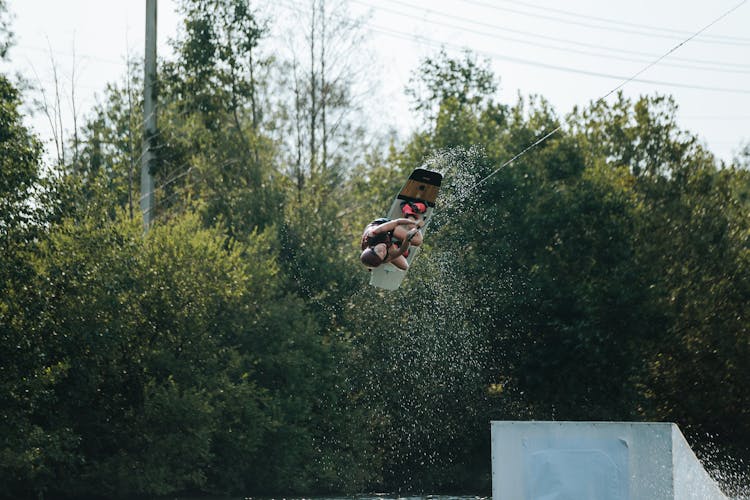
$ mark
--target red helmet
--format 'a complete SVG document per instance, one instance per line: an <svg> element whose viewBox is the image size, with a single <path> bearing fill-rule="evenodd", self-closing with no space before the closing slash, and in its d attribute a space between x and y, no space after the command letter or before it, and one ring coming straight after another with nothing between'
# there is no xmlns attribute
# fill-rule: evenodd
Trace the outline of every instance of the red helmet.
<svg viewBox="0 0 750 500"><path fill-rule="evenodd" d="M402 212L404 216L413 215L423 214L426 212L427 208L426 204L422 202L404 202L401 207Z"/></svg>

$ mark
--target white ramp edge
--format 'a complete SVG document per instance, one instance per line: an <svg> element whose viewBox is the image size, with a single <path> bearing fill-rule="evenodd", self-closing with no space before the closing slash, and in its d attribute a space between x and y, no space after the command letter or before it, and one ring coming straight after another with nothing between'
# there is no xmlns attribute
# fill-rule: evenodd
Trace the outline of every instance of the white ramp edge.
<svg viewBox="0 0 750 500"><path fill-rule="evenodd" d="M677 425L669 423L595 422L492 421L491 426L492 452L492 500L727 500L725 496L694 454Z"/></svg>

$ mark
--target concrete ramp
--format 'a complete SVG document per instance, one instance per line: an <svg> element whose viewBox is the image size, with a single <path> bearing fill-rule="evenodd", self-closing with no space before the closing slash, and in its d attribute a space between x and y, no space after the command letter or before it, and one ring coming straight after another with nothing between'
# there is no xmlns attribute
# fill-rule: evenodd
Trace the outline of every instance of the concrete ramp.
<svg viewBox="0 0 750 500"><path fill-rule="evenodd" d="M492 480L493 500L727 500L715 482L707 473L691 449L677 426L670 423L582 422L529 422L495 421L492 425Z"/></svg>

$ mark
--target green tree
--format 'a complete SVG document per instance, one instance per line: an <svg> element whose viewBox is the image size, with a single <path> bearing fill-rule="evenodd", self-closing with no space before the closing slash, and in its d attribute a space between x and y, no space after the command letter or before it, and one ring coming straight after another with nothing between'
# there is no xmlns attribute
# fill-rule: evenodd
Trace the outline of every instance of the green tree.
<svg viewBox="0 0 750 500"><path fill-rule="evenodd" d="M43 435L67 437L65 455L50 444L39 450L39 468L46 473L25 486L30 489L80 495L162 494L205 484L205 471L211 459L210 447L215 421L213 400L223 391L248 393L244 386L253 382L240 376L244 367L231 364L228 349L221 347L234 324L220 314L242 295L240 271L230 267L238 257L224 258L223 239L199 232L193 223L183 224L178 240L153 252L142 241L138 223L106 224L96 221L67 222L53 232L39 255L35 293L39 306L36 321L28 321L27 339L44 350L37 371L52 379L44 403L29 409L29 419L37 422ZM207 285L217 283L220 275L235 285L224 284L220 293ZM258 406L262 391L255 391L245 404ZM212 257L188 266L185 260L213 253Z"/></svg>
<svg viewBox="0 0 750 500"><path fill-rule="evenodd" d="M412 100L413 110L422 113L427 122L437 124L443 106L449 103L459 110L465 110L476 116L492 99L497 89L496 77L489 68L488 60L479 62L474 54L464 50L462 59L451 58L443 48L435 57L425 57L416 73L410 80L406 93Z"/></svg>
<svg viewBox="0 0 750 500"><path fill-rule="evenodd" d="M404 148L404 163L420 165L439 150L477 146L493 149L504 143L502 137L507 133L508 107L496 102L497 80L486 60L480 62L471 52L465 51L461 58L453 58L442 49L436 56L425 58L411 80L406 92L411 99L413 109L422 114L424 122L422 130L415 132Z"/></svg>
<svg viewBox="0 0 750 500"><path fill-rule="evenodd" d="M264 78L270 59L262 55L259 45L266 32L265 23L242 1L225 0L205 1L184 0L179 6L185 16L184 28L173 42L177 56L173 61L162 61L159 68L157 120L159 128L152 146L157 156L154 174L157 204L156 218L167 218L186 210L199 210L207 227L220 222L232 237L247 237L256 226L263 228L279 220L283 204L274 170L275 147L265 131L267 103L262 97ZM132 218L138 205L138 177L143 132L141 128L143 109L139 66L131 63L123 83L108 85L105 102L96 108L93 116L83 127L84 148L79 161L69 169L72 185L76 187L79 211L108 212L112 218L117 208L126 206Z"/></svg>
<svg viewBox="0 0 750 500"><path fill-rule="evenodd" d="M0 360L0 404L3 418L0 424L0 487L1 495L10 497L17 493L11 478L33 481L50 473L43 463L42 450L59 453L71 444L67 432L46 433L28 413L46 400L48 388L57 374L54 367L44 370L44 348L28 337L28 319L33 318L37 310L32 282L35 276L31 261L37 250L37 245L44 236L50 208L47 188L41 176L41 143L22 123L19 92L4 75L0 75ZM1 15L6 5L2 2L0 8Z"/></svg>
<svg viewBox="0 0 750 500"><path fill-rule="evenodd" d="M295 293L312 298L322 321L337 329L348 295L359 286L355 263L354 239L364 225L356 214L365 210L371 218L373 206L355 196L350 187L369 159L371 139L366 118L362 110L362 96L369 93L370 69L363 41L362 22L347 15L346 1L313 0L306 8L299 9L299 17L288 27L296 31L290 37L290 52L278 65L278 104L275 117L277 142L281 145L279 169L285 174L286 201L284 225L279 228L285 257L282 262ZM374 210L385 210L385 203L379 203Z"/></svg>
<svg viewBox="0 0 750 500"><path fill-rule="evenodd" d="M348 356L346 345L336 337L336 311L326 307L347 292L354 272L335 264L341 241L350 244L348 233L335 225L340 203L333 195L314 212L312 191L308 192L305 206L285 204L277 184L275 147L264 133L269 100L263 94L263 73L270 63L258 50L266 28L242 1L184 1L185 29L175 43L178 58L163 65L160 87L157 184L158 221L143 247L124 218L132 218L133 186L131 176L141 106L136 76L108 88L107 97L85 129L87 146L68 178L76 188L71 220L54 237L69 231L77 235L62 246L70 261L44 257L64 269L65 276L100 259L95 248L114 247L113 263L97 264L88 274L110 283L106 286L84 280L72 289L63 287L58 321L76 318L83 322L67 329L93 336L109 328L128 340L99 343L88 360L75 351L75 362L59 386L67 395L90 394L101 380L113 381L100 412L87 410L93 401L85 398L64 415L85 412L72 435L82 443L72 455L87 457L88 469L78 469L95 487L111 476L114 491L159 495L190 488L229 493L356 489L368 481L368 444L358 436L363 410L349 406L350 395L342 382L349 368L336 358ZM225 278L208 278L212 272L223 274L221 256L205 255L199 247L175 249L176 239L191 241L193 232L214 242L218 229L228 236L221 244L274 275L260 286L250 285L244 299L255 297L252 307L238 299L223 303L224 291L213 300L198 294L196 306L182 295L203 280L225 286ZM242 317L242 326L263 332L253 336L208 335L205 323L210 314ZM197 412L175 432L165 429L176 411L193 404ZM222 363L243 368L247 381L233 388L237 376L216 367ZM124 449L116 450L126 434L136 430L145 436ZM122 349L124 358L140 360L124 369L131 376L124 380L119 370L124 362L116 359ZM198 211L207 234L180 213ZM198 353L217 350L224 354L209 363L197 359ZM217 264L203 268L187 256L196 254ZM310 220L322 220L335 238L326 237ZM81 494L86 485L75 481L61 487ZM303 262L310 281L299 283L298 262ZM189 432L190 453L178 442L181 432ZM279 227L280 241L269 236L282 216L288 220ZM128 409L120 421L106 416L122 407ZM135 466L144 473L138 482L126 471ZM270 247L262 249L255 243L260 230ZM50 324L39 327L45 333L59 323L45 315ZM73 339L59 346L62 354L73 348ZM78 297L91 304L90 312L79 308ZM256 306L266 312L258 318L248 317ZM144 269L170 269L155 276ZM172 276L190 270L196 278ZM140 337L144 329L151 331L146 344ZM164 435L166 444L156 443L155 435ZM305 256L296 261L295 244ZM299 297L318 299L305 304ZM182 316L173 310L188 307ZM185 257L170 261L166 255ZM161 249L152 255L151 244ZM281 273L274 263L285 264Z"/></svg>
<svg viewBox="0 0 750 500"><path fill-rule="evenodd" d="M9 21L7 17L7 4L6 0L0 0L0 59L5 59L11 46L13 45L14 40L14 36L11 30Z"/></svg>
<svg viewBox="0 0 750 500"><path fill-rule="evenodd" d="M95 105L91 117L84 123L80 132L82 147L79 154L66 169L65 183L67 187L67 197L66 210L68 214L83 217L106 212L111 218L115 218L118 210L125 210L132 219L139 212L141 155L142 151L142 77L138 74L142 67L130 61L124 80L119 83L109 83L105 89L103 103Z"/></svg>
<svg viewBox="0 0 750 500"><path fill-rule="evenodd" d="M352 487L364 480L331 471L360 470L347 460L361 460L360 451L346 451L344 435L357 436L352 417L337 412L337 399L346 395L335 389L340 376L332 368L332 349L319 337L317 325L300 300L285 294L278 279L272 232L256 233L244 244L228 244L220 229L202 229L197 216L187 216L155 227L144 241L139 223L121 215L113 222L87 219L68 221L53 230L37 258L33 293L38 309L21 318L27 326L22 353L31 357L34 348L41 351L21 387L35 388L33 401L18 412L35 426L7 433L30 447L26 474L17 474L8 491L31 491L73 495L165 495L189 490L230 494ZM337 439L326 438L325 430L338 429Z"/></svg>
<svg viewBox="0 0 750 500"><path fill-rule="evenodd" d="M268 100L263 98L264 79L271 59L263 55L260 44L267 33L266 22L242 0L184 0L179 6L185 16L184 27L174 44L178 59L165 65L160 80L161 99L168 104L163 107L163 120L171 127L161 131L159 166L164 206L192 204L199 206L207 226L221 220L230 236L241 237L248 234L257 226L262 228L279 220L283 202L280 196L274 169L276 150L266 132Z"/></svg>
<svg viewBox="0 0 750 500"><path fill-rule="evenodd" d="M719 168L715 159L694 136L679 129L676 124L677 105L672 99L657 97L640 99L633 103L621 97L610 109L600 103L584 114L587 148L618 162L631 172L634 191L637 197L636 256L645 271L643 284L650 289L651 322L657 326L647 344L648 376L643 378L650 418L674 420L687 427L700 443L710 433L718 443L741 456L747 456L747 430L742 418L748 395L740 381L748 376L740 359L747 357L747 303L741 297L747 293L747 217L747 171L735 167ZM721 431L732 427L731 437Z"/></svg>

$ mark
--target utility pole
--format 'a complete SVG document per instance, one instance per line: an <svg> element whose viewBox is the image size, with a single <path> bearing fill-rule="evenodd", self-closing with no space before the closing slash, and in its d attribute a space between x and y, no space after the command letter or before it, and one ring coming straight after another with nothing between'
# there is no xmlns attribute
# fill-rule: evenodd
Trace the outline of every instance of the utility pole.
<svg viewBox="0 0 750 500"><path fill-rule="evenodd" d="M156 82L157 70L156 66L157 46L156 40L157 30L157 0L146 0L145 64L144 85L144 129L141 174L141 188L140 207L143 215L144 233L148 231L153 220L155 207L154 196L154 184L152 172L154 165L155 155L153 149L156 132Z"/></svg>

